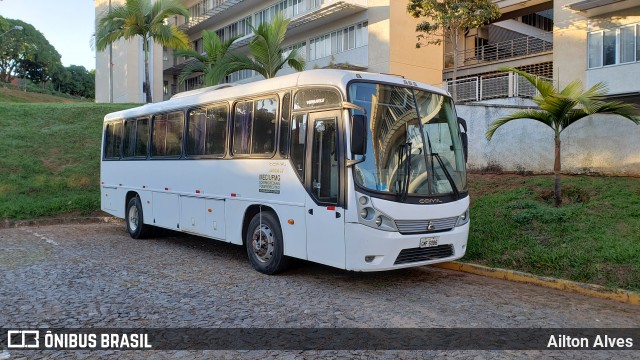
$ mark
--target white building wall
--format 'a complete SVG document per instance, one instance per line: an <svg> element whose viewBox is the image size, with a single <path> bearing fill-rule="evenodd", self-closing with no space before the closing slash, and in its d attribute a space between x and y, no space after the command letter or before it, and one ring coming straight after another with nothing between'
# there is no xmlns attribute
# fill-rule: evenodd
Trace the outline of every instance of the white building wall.
<svg viewBox="0 0 640 360"><path fill-rule="evenodd" d="M549 173L553 172L554 154L554 135L552 130L545 125L533 120L517 120L502 126L494 135L491 141L486 141L485 134L492 121L527 107L504 105L472 104L456 106L458 116L466 119L468 125L469 143L469 157L467 165L470 170L497 169L508 172L519 172L530 171L536 173ZM599 115L584 119L570 126L561 134L562 148L561 156L563 173L575 174L594 173L613 175L640 176L640 127L623 118L609 115Z"/></svg>

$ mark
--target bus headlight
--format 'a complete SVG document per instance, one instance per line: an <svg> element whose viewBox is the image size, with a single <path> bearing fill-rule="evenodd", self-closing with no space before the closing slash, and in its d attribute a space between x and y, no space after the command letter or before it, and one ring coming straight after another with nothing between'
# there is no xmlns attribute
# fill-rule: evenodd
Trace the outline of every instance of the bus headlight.
<svg viewBox="0 0 640 360"><path fill-rule="evenodd" d="M361 218L366 219L368 219L370 214L369 208L364 208L360 210L360 214Z"/></svg>
<svg viewBox="0 0 640 360"><path fill-rule="evenodd" d="M456 226L461 226L467 224L469 221L469 208L467 208L464 213L463 213L459 216L457 221Z"/></svg>
<svg viewBox="0 0 640 360"><path fill-rule="evenodd" d="M375 222L378 227L381 226L383 221L382 222L382 218L383 217L379 216L377 218L376 216Z"/></svg>

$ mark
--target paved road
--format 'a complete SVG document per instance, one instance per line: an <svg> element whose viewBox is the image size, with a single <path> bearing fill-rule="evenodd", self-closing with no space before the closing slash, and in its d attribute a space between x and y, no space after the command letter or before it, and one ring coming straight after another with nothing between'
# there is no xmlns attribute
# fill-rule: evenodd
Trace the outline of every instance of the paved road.
<svg viewBox="0 0 640 360"><path fill-rule="evenodd" d="M0 230L0 325L5 328L128 328L139 327L154 328L177 327L202 328L229 327L334 327L342 328L435 327L640 327L640 307L532 286L429 267L416 268L380 273L354 273L303 262L281 276L266 276L254 271L244 257L240 247L196 237L174 234L148 240L132 240L121 223L16 228ZM453 358L500 357L638 358L638 352L517 351L457 351L453 352L367 351L250 351L246 352L218 351L203 354L220 358L315 358L319 356L334 358L418 358L442 355ZM13 352L10 359L22 357L65 358L116 354L112 352ZM203 356L202 352L130 352L125 356L141 358L191 358Z"/></svg>

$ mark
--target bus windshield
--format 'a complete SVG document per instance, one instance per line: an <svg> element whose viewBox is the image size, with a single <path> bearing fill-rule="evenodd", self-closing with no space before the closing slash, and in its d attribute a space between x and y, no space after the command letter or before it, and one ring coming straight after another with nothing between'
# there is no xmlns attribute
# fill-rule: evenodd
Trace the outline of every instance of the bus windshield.
<svg viewBox="0 0 640 360"><path fill-rule="evenodd" d="M369 83L352 83L349 88L350 101L364 108L369 122L367 151L364 162L357 164L354 171L356 183L367 190L396 195L403 202L408 196L440 196L451 195L458 199L461 193L467 193L465 162L456 116L452 100L445 96L418 89L392 85Z"/></svg>

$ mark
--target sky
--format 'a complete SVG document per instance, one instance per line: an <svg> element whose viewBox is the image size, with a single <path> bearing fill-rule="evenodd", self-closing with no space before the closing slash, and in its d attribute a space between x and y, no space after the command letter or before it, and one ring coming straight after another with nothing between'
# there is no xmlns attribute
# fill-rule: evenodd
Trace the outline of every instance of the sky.
<svg viewBox="0 0 640 360"><path fill-rule="evenodd" d="M95 53L91 46L91 37L94 32L95 12L94 0L0 0L0 15L6 18L21 20L32 25L44 35L60 54L63 66L76 65L81 65L90 70L95 69Z"/></svg>

